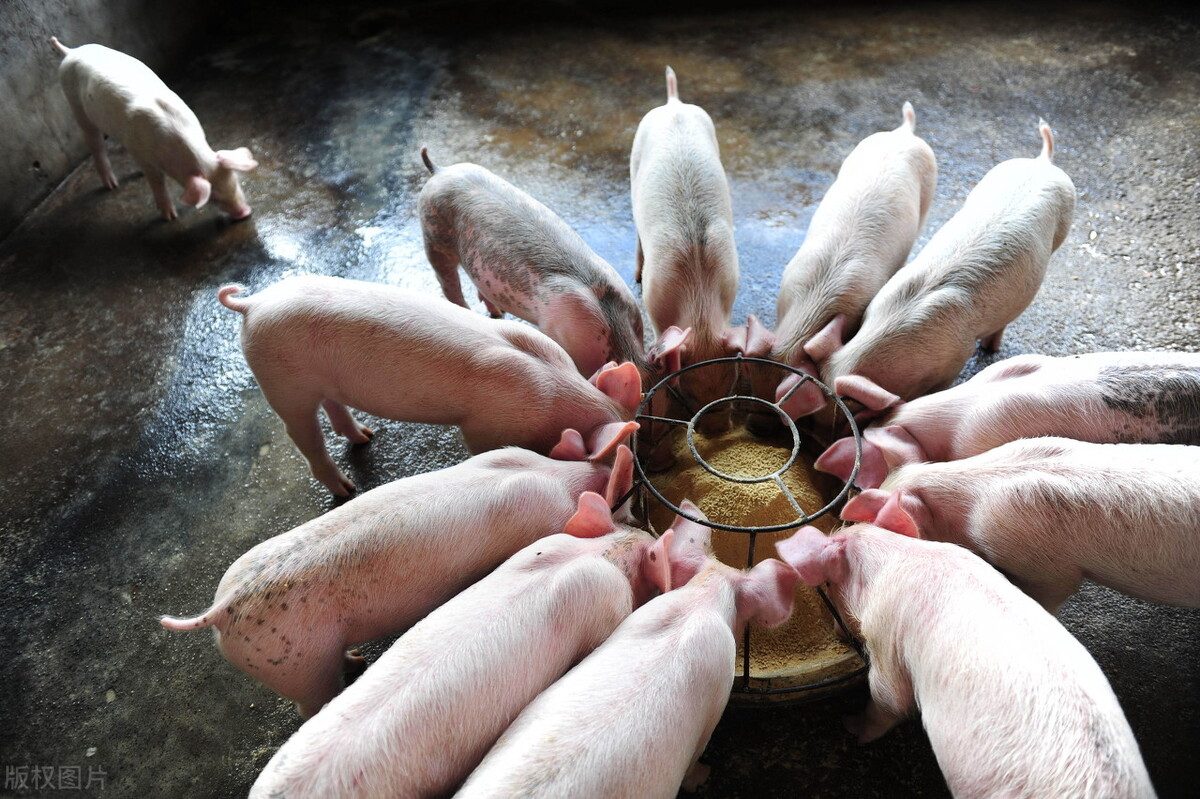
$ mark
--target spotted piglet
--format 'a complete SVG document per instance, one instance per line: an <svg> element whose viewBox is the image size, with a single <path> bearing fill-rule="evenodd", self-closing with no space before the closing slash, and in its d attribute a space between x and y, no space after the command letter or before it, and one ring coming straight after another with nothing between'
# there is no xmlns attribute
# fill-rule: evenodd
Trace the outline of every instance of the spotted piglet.
<svg viewBox="0 0 1200 799"><path fill-rule="evenodd" d="M1060 436L1099 443L1157 443L1200 444L1200 353L1103 352L1061 357L1030 354L1010 358L991 365L957 386L906 402L897 397L882 418L863 431L861 467L856 482L860 488L879 488L889 471L907 463L949 461L970 457L1017 439L1044 436ZM834 442L815 463L816 468L848 480L855 460L855 440L847 438Z"/></svg>
<svg viewBox="0 0 1200 799"><path fill-rule="evenodd" d="M666 543L645 532L613 521L605 498L586 492L564 532L537 540L509 558L493 572L440 607L397 640L363 676L293 735L276 753L250 791L250 797L400 797L443 796L459 786L517 714L548 685L602 642L630 612L668 584Z"/></svg>
<svg viewBox="0 0 1200 799"><path fill-rule="evenodd" d="M629 361L644 369L644 346L641 312L628 286L614 268L592 250L557 214L534 198L481 166L465 162L442 168L436 167L423 147L421 155L431 175L417 199L427 255L448 300L467 308L458 274L459 264L467 272L491 314L498 318L507 311L534 324L564 348L583 376L590 376L610 360Z"/></svg>
<svg viewBox="0 0 1200 799"><path fill-rule="evenodd" d="M880 737L917 708L950 791L955 797L1154 797L1154 792L1137 743L1106 677L1084 647L1051 616L985 562L962 547L910 538L867 525L856 525L829 537L809 526L777 545L778 551L808 585L830 584L830 595L852 628L864 640L869 655L871 700L863 714L847 719L847 727L864 743Z"/></svg>
<svg viewBox="0 0 1200 799"><path fill-rule="evenodd" d="M166 184L167 176L184 187L183 204L201 208L210 200L236 221L251 215L236 174L258 166L247 148L213 151L209 145L196 115L154 72L137 59L98 44L87 44L69 49L52 36L51 44L63 57L59 70L61 86L106 188L115 189L118 184L108 158L104 137L106 133L121 141L144 174L164 219L174 220L178 216Z"/></svg>
<svg viewBox="0 0 1200 799"><path fill-rule="evenodd" d="M1085 578L1146 600L1185 606L1200 605L1200 447L1166 444L1099 444L1063 438L1043 437L1015 441L966 459L941 463L913 463L895 470L878 489L864 491L846 504L841 515L845 520L864 521L921 538L956 543L980 554L1053 613L1074 592Z"/></svg>
<svg viewBox="0 0 1200 799"><path fill-rule="evenodd" d="M226 570L210 609L191 619L164 617L160 622L168 629L182 631L214 627L219 648L231 663L296 703L301 716L309 718L343 689L345 671L361 667L361 660L346 653L349 646L400 633L530 542L562 531L577 510L577 498L584 492L605 492L610 503L619 499L632 483L632 455L621 445L611 468L598 461L558 461L515 447L484 453L452 467L398 480L367 492L316 519L255 546Z"/></svg>
<svg viewBox="0 0 1200 799"><path fill-rule="evenodd" d="M485 797L604 797L608 799L674 799L681 786L693 791L706 777L708 769L697 762L726 705L732 685L737 635L751 618L772 627L789 617L796 573L775 559L765 560L746 573L720 563L708 555L709 528L680 517L662 538L670 557L670 586L678 586L637 609L600 647L533 701L515 720L456 795L462 799ZM686 501L682 508L695 518L704 518L698 508Z"/></svg>

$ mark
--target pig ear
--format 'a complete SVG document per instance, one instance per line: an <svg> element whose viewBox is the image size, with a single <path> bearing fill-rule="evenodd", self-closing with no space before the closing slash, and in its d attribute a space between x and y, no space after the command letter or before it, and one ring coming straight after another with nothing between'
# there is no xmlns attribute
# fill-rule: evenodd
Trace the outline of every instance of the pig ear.
<svg viewBox="0 0 1200 799"><path fill-rule="evenodd" d="M567 523L564 529L565 533L580 538L594 538L613 532L614 526L609 506L603 497L593 492L585 492L580 496L577 511Z"/></svg>
<svg viewBox="0 0 1200 799"><path fill-rule="evenodd" d="M875 525L904 535L916 538L920 538L919 527L917 521L913 514L916 505L922 504L920 499L900 489L895 491L880 510L875 519Z"/></svg>
<svg viewBox="0 0 1200 799"><path fill-rule="evenodd" d="M776 339L773 333L760 322L754 314L748 314L745 326L726 331L723 337L726 348L731 352L740 353L747 357L768 358L774 346Z"/></svg>
<svg viewBox="0 0 1200 799"><path fill-rule="evenodd" d="M200 209L207 203L211 194L211 183L200 175L189 175L184 184L185 191L181 198L182 203Z"/></svg>
<svg viewBox="0 0 1200 799"><path fill-rule="evenodd" d="M638 430L640 426L637 422L630 421L628 422L617 422L601 425L591 431L588 438L588 453L586 459L593 462L603 460L611 454L626 440L629 435Z"/></svg>
<svg viewBox="0 0 1200 799"><path fill-rule="evenodd" d="M840 513L840 517L845 521L869 523L874 524L878 515L890 498L892 493L875 488L864 491L847 502Z"/></svg>
<svg viewBox="0 0 1200 799"><path fill-rule="evenodd" d="M792 614L794 586L800 575L790 566L772 557L758 564L738 582L736 590L736 602L739 629L746 621L753 620L768 627L775 627L786 621Z"/></svg>
<svg viewBox="0 0 1200 799"><path fill-rule="evenodd" d="M803 348L806 354L818 364L823 362L831 355L842 347L845 341L846 318L844 314L838 314L804 344Z"/></svg>
<svg viewBox="0 0 1200 799"><path fill-rule="evenodd" d="M826 394L811 381L805 380L799 375L791 374L780 383L776 390L775 401L783 412L795 419L810 415L827 404ZM798 385L802 380L804 385Z"/></svg>
<svg viewBox="0 0 1200 799"><path fill-rule="evenodd" d="M677 516L671 527L673 534L669 550L673 585L683 585L702 569L707 560L711 542L711 529L683 516ZM705 514L686 498L681 505L681 509L695 518L706 519Z"/></svg>
<svg viewBox="0 0 1200 799"><path fill-rule="evenodd" d="M835 393L840 396L856 400L868 409L878 413L903 403L900 397L879 386L869 378L858 375L845 375L835 379L834 384Z"/></svg>
<svg viewBox="0 0 1200 799"><path fill-rule="evenodd" d="M600 391L616 401L629 411L630 415L635 413L641 402L641 379L636 366L631 362L625 362L614 368L605 370L596 375L596 386Z"/></svg>
<svg viewBox="0 0 1200 799"><path fill-rule="evenodd" d="M676 326L669 326L651 346L647 353L647 360L655 369L663 374L669 374L679 370L682 365L682 350L691 333L692 328L681 329Z"/></svg>
<svg viewBox="0 0 1200 799"><path fill-rule="evenodd" d="M834 475L844 482L850 479L853 468L856 451L853 437L846 437L834 442L814 463L814 469ZM878 488L886 477L890 468L881 449L864 435L862 439L862 456L858 473L856 477L856 485L861 488L868 489Z"/></svg>
<svg viewBox="0 0 1200 799"><path fill-rule="evenodd" d="M884 461L884 469L891 469L905 464L926 461L927 456L921 444L906 430L897 424L879 428L868 428L864 434L864 456L867 439L871 442L873 449L877 450Z"/></svg>
<svg viewBox="0 0 1200 799"><path fill-rule="evenodd" d="M647 549L643 563L643 573L649 582L658 588L662 594L672 589L670 552L674 534L673 529L668 529Z"/></svg>
<svg viewBox="0 0 1200 799"><path fill-rule="evenodd" d="M634 470L632 453L628 446L621 444L617 446L616 453L605 490L604 498L610 508L616 504L632 487ZM628 501L618 512L622 517L628 518Z"/></svg>
<svg viewBox="0 0 1200 799"><path fill-rule="evenodd" d="M609 361L609 362L600 367L589 379L590 384L597 385L599 376L603 373L617 367L617 361Z"/></svg>
<svg viewBox="0 0 1200 799"><path fill-rule="evenodd" d="M233 150L220 150L216 151L218 165L227 169L244 172L249 171L258 166L258 162L253 157L250 150L244 146Z"/></svg>
<svg viewBox="0 0 1200 799"><path fill-rule="evenodd" d="M567 428L562 432L559 442L549 451L549 457L554 459L568 461L582 461L587 460L588 456L587 448L582 436L578 431L572 428Z"/></svg>
<svg viewBox="0 0 1200 799"><path fill-rule="evenodd" d="M830 538L814 526L804 526L789 538L776 544L776 550L780 557L798 573L799 577L806 585L817 586L824 582L840 583L845 579L844 542L839 538Z"/></svg>

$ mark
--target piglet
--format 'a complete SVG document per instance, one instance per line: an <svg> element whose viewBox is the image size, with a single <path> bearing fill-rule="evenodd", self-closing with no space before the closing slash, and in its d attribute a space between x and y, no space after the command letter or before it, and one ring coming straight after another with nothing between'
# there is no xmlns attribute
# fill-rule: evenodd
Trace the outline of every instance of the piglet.
<svg viewBox="0 0 1200 799"><path fill-rule="evenodd" d="M349 408L396 420L459 425L468 448L474 453L513 444L545 454L551 451L568 427L596 440L611 440L612 424L622 430L640 403L640 375L631 362L601 372L593 384L581 376L561 347L534 328L515 322L489 319L438 297L390 286L323 276L296 276L285 279L248 298L239 285L224 286L218 293L220 303L244 315L240 336L245 357L269 404L285 422L290 437L307 459L315 477L336 495L347 495L355 486L335 465L326 448L317 413L323 406L336 433L363 444L374 434L354 419Z"/></svg>
<svg viewBox="0 0 1200 799"><path fill-rule="evenodd" d="M936 187L937 165L933 150L915 133L915 112L910 102L903 105L901 125L892 131L875 133L860 142L843 162L836 179L814 213L803 244L783 271L776 311L777 327L773 337L750 349L768 351L771 359L799 368L814 377L819 377L818 367L804 349L807 342L837 316L843 316L847 335L857 330L865 308L888 279L902 267L925 220ZM782 405L791 416L822 406L826 396L808 381ZM764 378L780 378L777 370L756 374L755 395L780 400L800 379L789 377L777 386L761 384Z"/></svg>
<svg viewBox="0 0 1200 799"><path fill-rule="evenodd" d="M345 671L361 667L361 660L346 653L349 646L401 632L532 541L561 532L576 512L578 497L585 491L605 491L610 502L620 498L632 481L632 458L628 448L620 447L613 467L586 461L558 461L514 447L481 454L455 466L395 481L365 493L310 522L261 543L236 560L221 579L211 608L191 619L164 617L161 625L176 632L214 627L218 646L229 661L296 704L301 715L308 719L343 689Z"/></svg>
<svg viewBox="0 0 1200 799"><path fill-rule="evenodd" d="M236 174L258 166L247 148L213 151L195 114L152 70L135 58L95 43L69 49L52 36L50 42L63 57L59 70L62 88L95 162L96 169L108 189L115 189L118 184L108 158L104 137L105 133L122 142L145 176L164 219L173 220L178 217L164 178L169 177L184 188L181 202L201 209L210 199L234 220L243 220L251 215Z"/></svg>
<svg viewBox="0 0 1200 799"><path fill-rule="evenodd" d="M637 234L637 276L642 285L642 298L658 339L653 345L648 359L660 377L682 366L735 354L729 341L731 316L739 275L730 195L712 120L702 108L679 101L675 73L666 67L667 103L648 112L638 126L632 147L630 167L633 216ZM729 394L736 376L731 364L694 370L680 377L680 390L693 413L711 401ZM719 428L721 424L708 422L705 427Z"/></svg>
<svg viewBox="0 0 1200 799"><path fill-rule="evenodd" d="M805 344L805 351L820 367L822 379L840 395L856 400L872 411L896 397L907 400L951 385L982 338L985 350L998 350L1004 327L1024 310L1039 289L1051 254L1062 244L1070 227L1075 203L1075 189L1067 174L1051 163L1054 141L1048 124L1039 123L1044 148L1038 158L1014 158L993 167L973 189L960 209L931 239L914 260L891 277L866 308L859 331L846 344L850 319L841 313Z"/></svg>
<svg viewBox="0 0 1200 799"><path fill-rule="evenodd" d="M633 362L644 370L644 344L641 312L632 293L615 269L597 254L557 214L531 196L481 166L465 163L437 168L422 147L421 157L432 176L419 194L418 207L427 255L447 299L466 308L457 268L461 263L491 314L498 319L506 311L532 323L561 345L584 376L590 376L610 360Z"/></svg>
<svg viewBox="0 0 1200 799"><path fill-rule="evenodd" d="M733 680L737 634L751 618L773 627L789 618L796 573L775 559L765 560L746 573L725 565L708 556L709 530L680 516L660 540L669 554L671 586L682 585L646 603L621 624L607 641L534 700L515 720L463 786L457 797L603 797L607 799L674 799L681 786L694 791L709 771L697 762L726 705ZM695 518L704 518L695 506L685 502L682 509Z"/></svg>
<svg viewBox="0 0 1200 799"><path fill-rule="evenodd" d="M250 791L250 797L414 797L443 796L459 786L517 714L545 688L606 638L627 615L668 583L666 541L613 521L605 498L586 492L564 532L537 540L509 558L493 572L440 607L399 638L364 675L303 726L276 753Z"/></svg>
<svg viewBox="0 0 1200 799"><path fill-rule="evenodd" d="M1062 436L1099 443L1157 443L1200 444L1200 353L1102 352L1062 357L1029 354L999 361L957 386L906 402L895 397L885 416L863 431L861 468L856 483L861 488L878 488L890 470L908 463L958 460L976 455L1010 441L1041 436ZM816 468L848 480L853 465L855 448L852 438L835 441L816 462Z"/></svg>
<svg viewBox="0 0 1200 799"><path fill-rule="evenodd" d="M961 547L909 538L868 525L855 525L828 538L814 527L804 527L776 549L809 586L829 582L831 597L868 648L871 699L862 715L847 719L847 727L864 743L878 738L917 708L948 786L954 797L1154 797L1154 792L1137 743L1106 677L1084 647L1051 616L980 559Z"/></svg>
<svg viewBox="0 0 1200 799"><path fill-rule="evenodd" d="M1014 582L1053 613L1087 579L1149 601L1188 606L1200 605L1200 447L1165 444L1100 444L1048 437L1013 441L973 457L942 463L912 463L894 471L878 489L865 491L846 504L841 515L848 521L867 521L898 532L966 546L1009 575Z"/></svg>

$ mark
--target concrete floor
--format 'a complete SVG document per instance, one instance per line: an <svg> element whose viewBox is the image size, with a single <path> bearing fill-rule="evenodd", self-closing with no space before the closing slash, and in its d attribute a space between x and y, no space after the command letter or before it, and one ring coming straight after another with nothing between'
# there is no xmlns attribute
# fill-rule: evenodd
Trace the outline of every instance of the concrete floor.
<svg viewBox="0 0 1200 799"><path fill-rule="evenodd" d="M547 3L516 19L435 6L418 14L352 0L303 9L287 19L242 19L170 81L203 120L214 147L250 146L261 164L243 183L255 216L232 225L211 208L162 223L144 181L124 151L113 155L122 188L108 193L85 163L0 246L0 379L4 392L0 500L0 636L8 655L0 667L0 760L7 773L2 795L63 794L16 787L21 772L32 787L36 768L78 768L94 796L238 796L299 722L291 706L225 662L206 634L169 634L155 618L205 608L225 567L250 546L332 508L260 394L237 347L237 317L216 304L215 288L230 280L259 288L293 272L332 274L438 291L414 217L422 144L443 164L469 159L495 170L556 209L630 281L635 244L628 193L628 155L637 121L664 98L663 66L677 70L683 99L703 105L714 118L733 192L743 276L734 321L753 311L772 324L777 281L844 155L868 133L896 126L903 100L915 103L919 131L939 157L939 189L920 247L994 162L1039 151L1034 125L1045 116L1058 136L1056 159L1080 192L1075 222L1031 308L1010 327L999 356L975 358L963 374L1025 351L1059 355L1109 349L1196 349L1200 274L1200 41L1195 19L1133 3L859 6L643 16ZM704 757L713 769L704 797L942 797L947 791L919 723L909 723L867 748L854 744L838 720L865 700L862 686L817 704L729 710ZM1089 648L1114 684L1161 796L1194 796L1200 740L1200 611L1151 606L1090 585L1062 609L1061 620ZM454 430L376 420L377 438L369 447L334 451L361 489L454 463L467 455Z"/></svg>

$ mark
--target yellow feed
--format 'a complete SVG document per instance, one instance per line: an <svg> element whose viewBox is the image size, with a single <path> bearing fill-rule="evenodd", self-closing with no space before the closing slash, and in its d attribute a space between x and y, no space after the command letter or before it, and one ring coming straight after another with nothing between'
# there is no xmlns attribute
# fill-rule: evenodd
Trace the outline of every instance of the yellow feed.
<svg viewBox="0 0 1200 799"><path fill-rule="evenodd" d="M760 483L733 483L710 473L695 460L688 447L684 428L673 429L675 465L665 472L648 475L655 488L677 506L686 498L697 505L710 521L739 526L765 526L790 523L799 516L773 480ZM815 590L797 582L793 617L774 631L755 625L751 629L750 677L759 678L782 676L843 656L852 651L833 631L834 622ZM739 477L757 477L773 473L785 463L790 454L790 443L763 441L740 428L714 437L695 432L696 447L702 457L715 469ZM753 563L748 558L751 534L713 529L712 542L715 557L730 565L745 568L775 555L774 544L794 534L795 528L779 532L755 534ZM783 479L802 510L809 515L825 506L841 487L833 479L810 468L812 459L802 451ZM647 494L650 523L659 534L672 524L675 513ZM828 534L839 522L832 512L811 523ZM738 642L738 673L742 663L742 641Z"/></svg>

